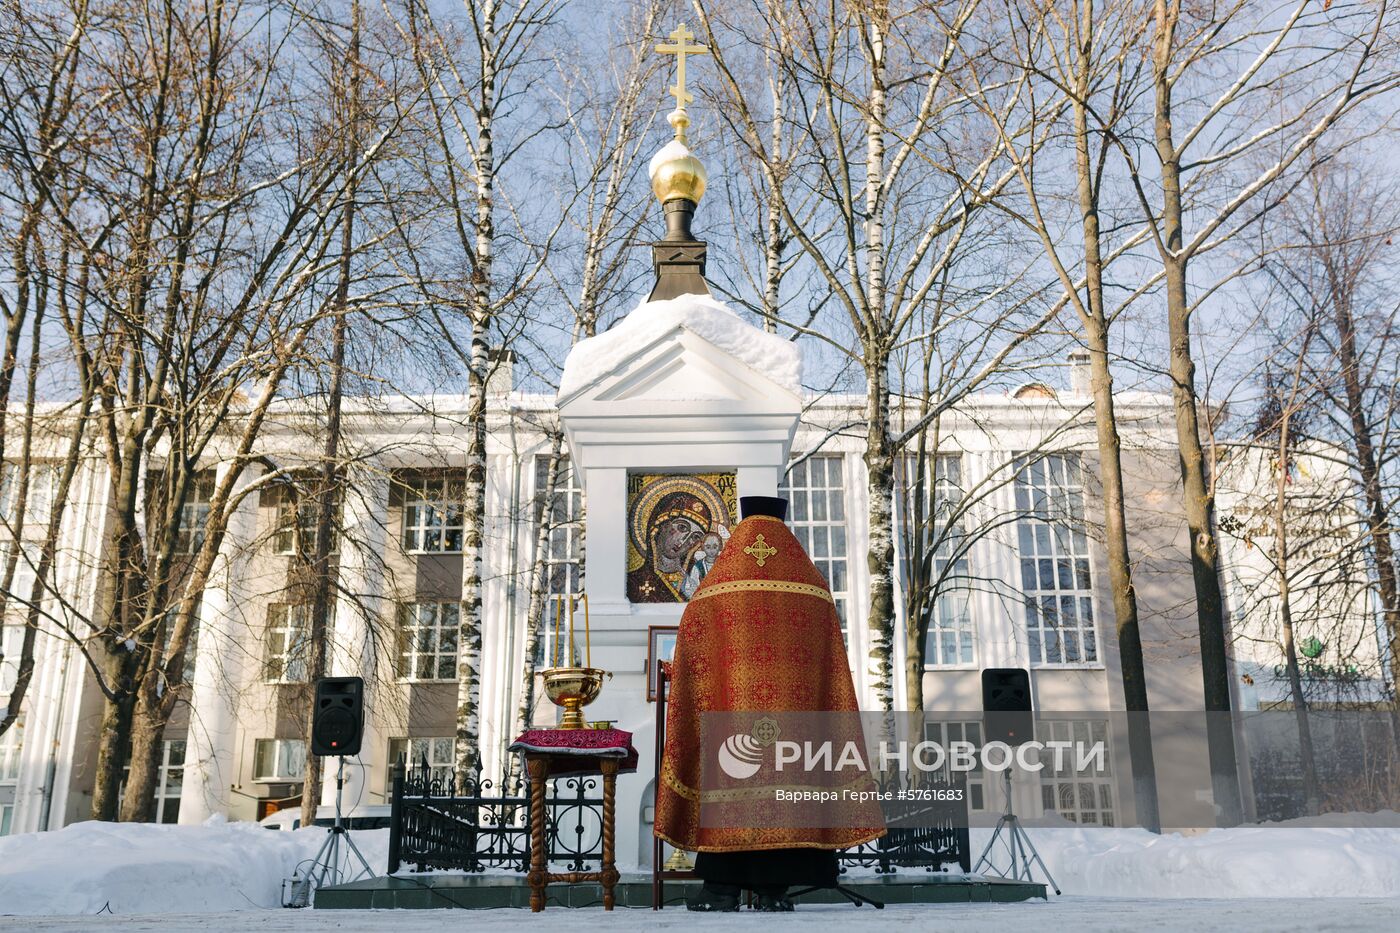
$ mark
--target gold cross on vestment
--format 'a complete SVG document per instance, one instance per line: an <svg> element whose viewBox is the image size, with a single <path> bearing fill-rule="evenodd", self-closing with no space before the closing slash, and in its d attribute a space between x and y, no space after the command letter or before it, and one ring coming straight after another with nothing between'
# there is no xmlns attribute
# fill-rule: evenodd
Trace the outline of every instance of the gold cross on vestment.
<svg viewBox="0 0 1400 933"><path fill-rule="evenodd" d="M759 533L756 537L753 545L748 546L743 549L744 553L754 557L759 567L763 567L768 558L778 553L777 549L766 542L763 535Z"/></svg>
<svg viewBox="0 0 1400 933"><path fill-rule="evenodd" d="M694 97L686 90L686 55L691 54L707 54L709 50L706 46L698 44L689 44L695 37L683 23L667 37L673 41L669 44L664 43L656 45L656 51L663 54L675 54L677 58L677 83L668 90L676 99L678 109L684 110L686 103L694 101Z"/></svg>

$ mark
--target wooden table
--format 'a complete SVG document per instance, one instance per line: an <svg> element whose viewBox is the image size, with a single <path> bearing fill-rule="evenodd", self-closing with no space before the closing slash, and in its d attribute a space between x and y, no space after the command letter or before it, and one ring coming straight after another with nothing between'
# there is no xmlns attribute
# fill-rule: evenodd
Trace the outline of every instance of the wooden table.
<svg viewBox="0 0 1400 933"><path fill-rule="evenodd" d="M614 851L615 831L615 795L616 779L623 760L615 755L561 755L528 751L522 753L530 785L531 801L531 861L527 881L531 890L531 910L536 913L544 908L547 885L552 882L572 884L594 882L602 884L604 910L611 911L614 906L614 887L621 876L615 867ZM572 776L579 774L578 766L585 761L595 764L603 780L602 847L601 871L553 873L548 870L548 847L546 839L546 783L557 765L567 765L566 771Z"/></svg>

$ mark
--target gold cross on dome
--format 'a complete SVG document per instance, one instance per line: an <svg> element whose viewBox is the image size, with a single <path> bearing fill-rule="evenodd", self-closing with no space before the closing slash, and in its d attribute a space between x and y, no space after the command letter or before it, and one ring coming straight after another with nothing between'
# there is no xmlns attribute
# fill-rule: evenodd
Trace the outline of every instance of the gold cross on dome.
<svg viewBox="0 0 1400 933"><path fill-rule="evenodd" d="M686 103L694 101L694 97L686 90L686 55L691 54L707 54L709 50L706 46L698 44L689 44L695 37L683 23L667 37L673 41L669 44L663 43L656 46L656 51L663 54L673 54L677 56L677 84L669 88L669 92L674 96L677 102L677 109L684 110Z"/></svg>
<svg viewBox="0 0 1400 933"><path fill-rule="evenodd" d="M743 548L744 553L754 557L759 567L763 567L768 558L778 553L777 549L766 543L763 535L759 534L752 545Z"/></svg>

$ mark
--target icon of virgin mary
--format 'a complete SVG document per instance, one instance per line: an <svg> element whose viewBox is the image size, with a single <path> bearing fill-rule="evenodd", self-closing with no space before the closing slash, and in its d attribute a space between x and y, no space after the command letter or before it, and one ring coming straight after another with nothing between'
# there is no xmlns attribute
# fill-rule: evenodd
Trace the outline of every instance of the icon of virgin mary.
<svg viewBox="0 0 1400 933"><path fill-rule="evenodd" d="M686 582L693 570L697 554L703 554L707 537L726 533L732 521L732 509L724 493L714 483L715 479L732 480L732 474L633 475L628 518L630 541L626 588L628 599L635 603L684 603L694 588Z"/></svg>

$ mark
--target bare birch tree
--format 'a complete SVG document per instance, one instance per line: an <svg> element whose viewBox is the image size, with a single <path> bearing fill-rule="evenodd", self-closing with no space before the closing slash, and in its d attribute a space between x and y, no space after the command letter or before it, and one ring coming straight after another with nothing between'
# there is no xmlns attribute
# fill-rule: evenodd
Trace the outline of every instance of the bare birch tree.
<svg viewBox="0 0 1400 933"><path fill-rule="evenodd" d="M620 32L636 37L601 69L589 61L571 69L560 63L560 83L568 91L560 102L565 134L561 141L572 153L569 184L557 194L578 244L578 261L567 263L565 249L546 270L554 291L564 297L572 313L562 324L568 329L570 344L597 335L606 307L622 302L632 281L627 270L636 264L634 241L650 216L651 195L642 175L648 124L645 91L659 64L652 50L661 3L657 0L644 0L628 10ZM565 579L551 579L548 557L566 519L557 496L566 471L574 469L565 455L562 426L555 420L542 425L547 446L533 504L529 594L516 726L528 727L536 705L536 660L551 598L573 590ZM508 758L505 786L513 793L520 781L520 757ZM591 80L586 71L600 71L603 80ZM577 273L577 286L571 281L569 273Z"/></svg>
<svg viewBox="0 0 1400 933"><path fill-rule="evenodd" d="M500 340L502 319L530 292L550 252L551 234L532 236L520 229L524 218L511 211L501 172L544 127L539 112L514 107L539 70L540 39L558 12L557 0L484 0L464 3L460 15L418 0L388 6L411 54L426 107L423 149L427 187L438 202L433 222L442 226L436 235L421 228L403 241L415 285L440 324L442 338L467 372L465 428L467 438L464 507L463 576L460 621L455 752L458 781L472 780L479 762L483 540L485 520L486 405L493 333ZM506 248L523 240L531 247L511 253ZM504 219L517 227L508 234L500 226Z"/></svg>
<svg viewBox="0 0 1400 933"><path fill-rule="evenodd" d="M1323 4L1302 0L1283 10L1246 0L1198 10L1175 0L1153 0L1150 56L1152 147L1139 147L1116 135L1159 263L1167 325L1169 374L1173 392L1185 514L1189 531L1204 691L1210 729L1208 738L1215 805L1226 825L1240 821L1242 809L1232 728L1225 714L1231 709L1225 606L1222 598L1213 488L1202 427L1192 334L1192 315L1220 284L1192 283L1191 264L1276 205L1290 186L1291 170L1315 157L1317 143L1347 116L1400 85L1394 52L1394 15L1388 3ZM1258 116L1265 100L1274 114L1261 126Z"/></svg>
<svg viewBox="0 0 1400 933"><path fill-rule="evenodd" d="M1400 656L1400 586L1394 535L1400 524L1400 485L1393 480L1400 457L1400 309L1392 295L1396 265L1393 256L1394 237L1400 230L1400 217L1393 212L1393 188L1342 161L1315 168L1300 195L1282 209L1272 232L1285 248L1265 270L1291 302L1306 310L1317 335L1308 371L1324 396L1317 429L1346 450L1361 503L1382 624L1391 661L1390 681L1393 730L1400 736L1400 703L1395 694L1395 659Z"/></svg>
<svg viewBox="0 0 1400 933"><path fill-rule="evenodd" d="M32 566L24 544L35 470L36 431L42 435L46 427L37 420L38 386L44 364L41 347L53 300L69 300L72 251L62 240L48 241L54 227L46 221L65 161L64 140L96 95L77 81L76 62L84 51L89 12L86 1L21 12L16 4L8 4L4 15L13 25L0 40L0 139L0 164L4 180L0 195L9 208L0 212L0 231L9 265L0 293L0 310L4 316L4 343L0 358L0 494L7 513L7 544L0 573L0 626L7 613L20 569L28 570L35 586L12 597L23 607L25 622L18 656L8 659L16 673L0 717L0 735L18 720L33 670L42 596L72 478L80 450L92 394L81 390L83 398L75 410L60 482L49 489L51 533L41 537L39 565ZM17 369L23 351L28 351L18 432L21 444L17 456L8 443L13 426L10 416ZM0 664L6 660L0 638Z"/></svg>
<svg viewBox="0 0 1400 933"><path fill-rule="evenodd" d="M736 140L764 172L789 234L800 244L841 317L822 326L780 322L778 327L822 342L860 367L866 391L864 419L870 538L866 561L870 582L868 616L872 645L870 667L879 704L893 709L895 619L893 491L896 453L925 426L915 423L901 434L892 429L891 361L902 343L934 338L929 332L910 333L918 313L967 240L975 238L984 209L1010 182L999 144L968 140L962 147L945 144L947 127L965 127L966 102L953 77L967 68L962 45L981 0L967 0L950 8L882 2L804 10L787 18L788 40L767 51L780 57L793 101L791 129L805 155L807 174L797 183L791 176L775 177L769 121L730 66L725 14L718 4L694 3L719 74L723 118ZM926 417L933 419L1000 370L1003 361L1040 327L1035 315L1006 314L998 303L978 300L969 311L943 318L942 328L972 327L979 311L1001 309L978 323L982 353L963 370L954 390L940 398ZM803 214L787 195L796 186L807 186L821 205Z"/></svg>
<svg viewBox="0 0 1400 933"><path fill-rule="evenodd" d="M341 208L339 253L331 312L332 318L325 434L316 492L315 524L309 568L313 586L308 637L307 685L312 686L325 675L329 651L329 634L334 592L331 552L338 508L344 497L341 487L341 446L346 344L350 318L350 290L355 273L356 241L357 175L348 175ZM355 165L360 153L360 118L363 77L360 55L361 9L358 0L353 0L348 37L344 44L330 42L334 70L341 72L332 97L341 131L340 142L344 149L344 165ZM320 755L306 754L300 823L312 826L321 795L323 763ZM314 699L307 703L305 745L309 752L317 711Z"/></svg>
<svg viewBox="0 0 1400 933"><path fill-rule="evenodd" d="M1063 128L1073 153L1073 172L1054 164L1042 165L1037 147L1019 145L1010 137L1000 87L974 63L969 93L981 102L1012 162L1025 198L1024 207L1003 201L997 204L1036 235L1079 325L1079 337L1087 351L1094 407L1105 548L1113 600L1125 706L1130 715L1129 741L1138 823L1155 831L1160 829L1150 729L1147 684L1126 517L1121 446L1111 365L1110 330L1125 306L1110 307L1104 299L1108 265L1146 237L1142 229L1114 237L1103 229L1104 184L1111 181L1112 136L1130 134L1131 107L1140 88L1141 42L1145 27L1134 4L1077 0L1067 5L1043 4L1030 13L1017 4L1006 6L1008 49L988 49L988 59L1046 77L1042 94L1064 99L1069 124ZM1077 209L1078 239L1069 243L1056 205L1072 202Z"/></svg>
<svg viewBox="0 0 1400 933"><path fill-rule="evenodd" d="M82 625L52 614L45 620L75 640L104 700L92 813L95 818L149 819L161 755L163 729L179 699L200 601L232 510L252 489L235 490L285 375L305 362L309 338L323 314L319 289L329 273L345 183L376 157L383 133L348 166L340 149L327 146L328 121L298 96L292 69L303 21L293 17L284 36L271 37L239 6L213 0L190 7L108 3L79 31L87 43L65 66L79 96L99 100L53 144L66 158L44 196L44 212L56 241L71 254L71 272L53 286L64 299L53 303L82 398L93 398L92 426L110 490L95 606ZM193 528L195 495L204 486L209 496L203 529ZM216 461L229 466L209 488L206 473ZM128 758L129 770L119 808L117 793Z"/></svg>

